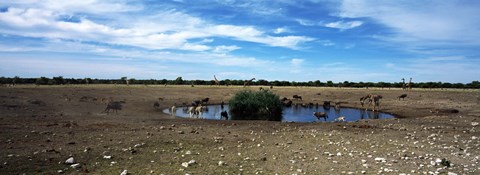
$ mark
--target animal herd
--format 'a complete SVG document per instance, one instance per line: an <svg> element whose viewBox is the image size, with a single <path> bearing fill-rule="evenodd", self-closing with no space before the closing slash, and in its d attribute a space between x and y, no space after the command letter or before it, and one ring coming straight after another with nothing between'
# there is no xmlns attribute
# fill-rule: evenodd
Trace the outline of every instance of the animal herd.
<svg viewBox="0 0 480 175"><path fill-rule="evenodd" d="M314 106L317 110L321 105L325 110L329 110L333 103L334 110L340 110L341 104L343 102L337 101L323 101L323 104L315 103L303 103L302 104L303 100L302 96L296 94L292 96L292 100L286 97L281 98L282 105L286 107L308 107L313 108ZM211 98L207 97L197 100L193 100L188 106L187 103L182 103L185 108L181 108L185 111L184 112L189 114L190 117L195 118L199 118L203 112L208 111L208 107L207 106ZM361 97L360 102L361 106L367 110L378 111L380 107L380 101L383 97L382 95L374 94L368 94ZM108 114L113 113L118 113L119 110L122 110L123 104L125 104L125 101L114 101L110 98L111 99L102 99L102 102L106 101L106 107L103 112ZM313 113L313 116L320 120L322 119L326 121L329 116L324 112L317 112L319 111ZM228 112L223 109L225 104L222 100L221 104L221 108L220 119L229 119ZM153 102L153 109L160 109L160 101L165 100L162 98L158 98L159 101ZM177 105L175 104L168 109L173 116L176 113ZM396 97L399 100L404 100L409 95L405 94L402 94ZM345 121L345 116L340 116L333 121ZM84 101L88 99L87 97L82 97L79 101ZM64 97L66 101L70 101L71 99L67 97Z"/></svg>

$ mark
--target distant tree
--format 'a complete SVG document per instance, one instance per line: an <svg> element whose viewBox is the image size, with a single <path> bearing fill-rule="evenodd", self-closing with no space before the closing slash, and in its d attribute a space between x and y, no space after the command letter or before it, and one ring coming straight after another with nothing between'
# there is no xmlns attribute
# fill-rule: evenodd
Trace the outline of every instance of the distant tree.
<svg viewBox="0 0 480 175"><path fill-rule="evenodd" d="M227 86L232 84L230 79L225 79L223 84L227 85ZM223 81L223 80L222 79L222 81ZM221 82L221 84L222 84L222 83Z"/></svg>
<svg viewBox="0 0 480 175"><path fill-rule="evenodd" d="M15 85L18 83L19 84L23 83L22 82L22 80L19 76L15 76L12 80L12 84Z"/></svg>
<svg viewBox="0 0 480 175"><path fill-rule="evenodd" d="M456 83L451 86L454 88L459 88L457 89L464 88L465 88L465 85L461 83Z"/></svg>
<svg viewBox="0 0 480 175"><path fill-rule="evenodd" d="M55 81L54 82L53 84L60 85L65 83L65 81L63 77L61 76L57 76L59 77L55 77L51 78Z"/></svg>
<svg viewBox="0 0 480 175"><path fill-rule="evenodd" d="M334 85L333 81L329 80L330 81L327 81L326 85L329 87L334 87Z"/></svg>
<svg viewBox="0 0 480 175"><path fill-rule="evenodd" d="M259 80L255 83L258 85L264 85L264 86L269 84L270 83L266 80L262 79Z"/></svg>
<svg viewBox="0 0 480 175"><path fill-rule="evenodd" d="M91 78L84 78L82 82L83 83L88 85L89 84L92 82Z"/></svg>
<svg viewBox="0 0 480 175"><path fill-rule="evenodd" d="M174 80L174 84L179 85L180 85L184 83L184 79L183 81L182 77L177 77L175 81Z"/></svg>
<svg viewBox="0 0 480 175"><path fill-rule="evenodd" d="M480 87L480 81L472 81L472 82L467 84L468 87L470 88L479 89Z"/></svg>
<svg viewBox="0 0 480 175"><path fill-rule="evenodd" d="M128 80L128 84L139 84L140 81L135 80L137 79L131 78L129 79Z"/></svg>
<svg viewBox="0 0 480 175"><path fill-rule="evenodd" d="M40 85L47 85L49 81L49 79L45 77L39 77L41 78L37 78L35 84Z"/></svg>
<svg viewBox="0 0 480 175"><path fill-rule="evenodd" d="M166 79L162 79L162 81L161 79L159 83L163 85L163 84L167 84L168 82L168 80Z"/></svg>
<svg viewBox="0 0 480 175"><path fill-rule="evenodd" d="M2 76L1 78L0 76L0 84L7 84L8 82L8 78Z"/></svg>

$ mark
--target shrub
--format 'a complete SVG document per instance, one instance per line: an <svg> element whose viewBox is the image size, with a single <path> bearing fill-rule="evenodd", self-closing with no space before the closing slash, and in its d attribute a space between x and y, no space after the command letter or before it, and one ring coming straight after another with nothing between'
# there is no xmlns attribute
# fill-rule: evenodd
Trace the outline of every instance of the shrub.
<svg viewBox="0 0 480 175"><path fill-rule="evenodd" d="M230 111L232 115L232 119L237 120L262 120L277 121L281 121L282 117L282 105L280 100L278 96L269 91L263 91L265 90L257 91L251 91L241 91L235 94L235 95L229 102Z"/></svg>

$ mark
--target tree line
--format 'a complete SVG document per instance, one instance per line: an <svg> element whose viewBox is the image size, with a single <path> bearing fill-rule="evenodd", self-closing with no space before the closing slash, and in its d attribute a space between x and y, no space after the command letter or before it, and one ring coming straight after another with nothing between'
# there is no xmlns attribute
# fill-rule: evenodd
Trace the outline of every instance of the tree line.
<svg viewBox="0 0 480 175"><path fill-rule="evenodd" d="M64 78L63 76L59 76L50 78L46 77L32 78L23 78L17 76L13 77L0 77L0 84L5 85L27 84L46 85L57 85L80 84L119 84L142 85L215 85L215 80L185 80L181 77L179 77L174 80L160 79L161 80L153 79L138 79L123 77L116 79L69 78ZM296 86L319 87L341 87L366 88L370 87L387 88L403 88L403 82L348 82L350 81L339 82L327 81L323 82L319 80L306 82L286 81L270 81L261 79L250 83L250 85L275 86ZM412 84L412 88L437 88L480 89L480 81L473 81L470 83L459 83L437 82L416 82ZM242 86L245 80L234 80L226 79L224 80L219 80L220 85L225 85Z"/></svg>

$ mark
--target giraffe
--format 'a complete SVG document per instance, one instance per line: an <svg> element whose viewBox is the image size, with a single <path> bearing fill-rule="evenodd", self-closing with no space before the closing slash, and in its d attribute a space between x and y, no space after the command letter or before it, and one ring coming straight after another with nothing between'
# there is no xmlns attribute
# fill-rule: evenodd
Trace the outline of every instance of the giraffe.
<svg viewBox="0 0 480 175"><path fill-rule="evenodd" d="M220 82L219 81L214 74L214 78L215 84L216 85L220 86Z"/></svg>
<svg viewBox="0 0 480 175"><path fill-rule="evenodd" d="M413 85L412 80L412 78L410 78L409 83L407 85L407 90L411 90L412 88L412 83Z"/></svg>
<svg viewBox="0 0 480 175"><path fill-rule="evenodd" d="M402 86L402 90L406 90L406 86L405 79L404 78L400 79L403 81Z"/></svg>
<svg viewBox="0 0 480 175"><path fill-rule="evenodd" d="M251 78L253 79L247 80L244 82L244 87L249 86L252 81L256 79L255 78Z"/></svg>

